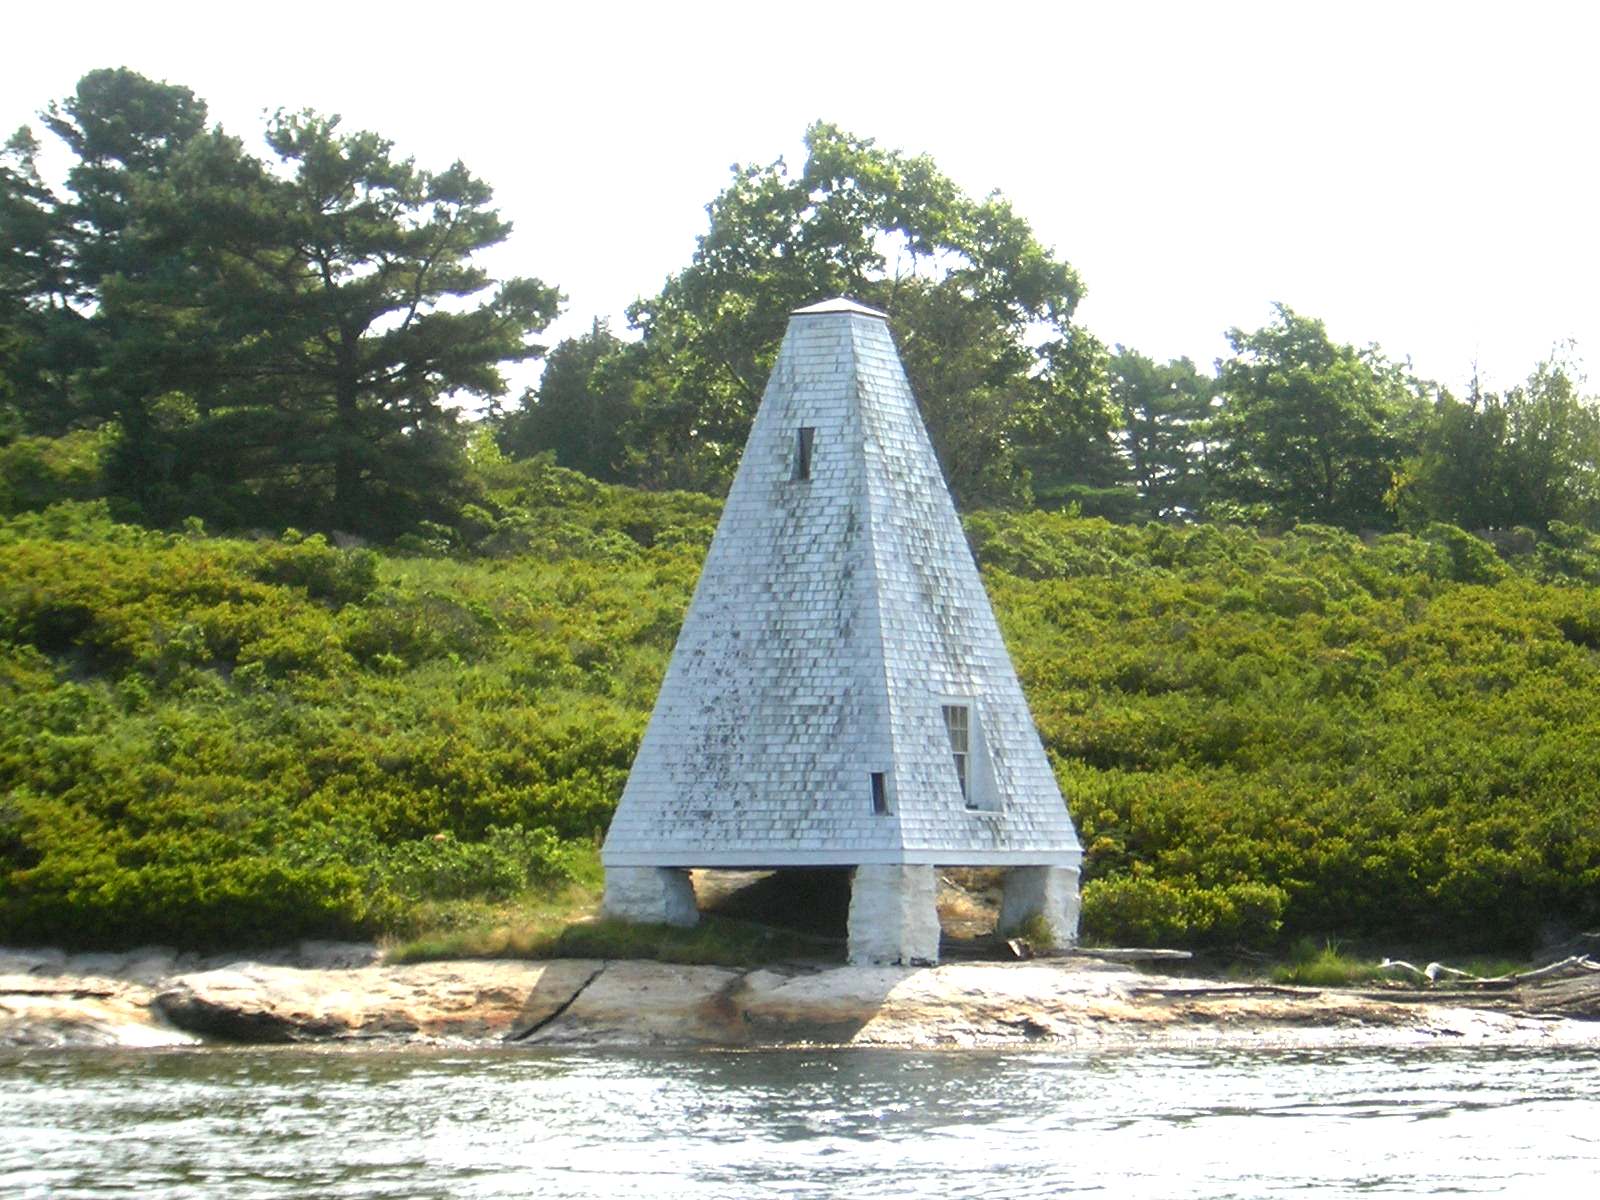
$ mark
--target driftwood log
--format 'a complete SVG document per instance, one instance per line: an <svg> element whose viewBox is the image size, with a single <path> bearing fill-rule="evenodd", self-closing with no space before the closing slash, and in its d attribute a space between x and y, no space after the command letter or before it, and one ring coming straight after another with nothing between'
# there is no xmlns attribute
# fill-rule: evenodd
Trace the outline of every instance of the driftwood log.
<svg viewBox="0 0 1600 1200"><path fill-rule="evenodd" d="M1483 977L1433 961L1421 968L1402 960L1385 959L1379 964L1380 969L1406 972L1432 983L1447 975L1453 987L1490 989L1512 988L1531 981L1563 976L1579 976L1592 972L1600 972L1600 964L1586 954L1569 956L1560 960L1532 970L1489 977Z"/></svg>

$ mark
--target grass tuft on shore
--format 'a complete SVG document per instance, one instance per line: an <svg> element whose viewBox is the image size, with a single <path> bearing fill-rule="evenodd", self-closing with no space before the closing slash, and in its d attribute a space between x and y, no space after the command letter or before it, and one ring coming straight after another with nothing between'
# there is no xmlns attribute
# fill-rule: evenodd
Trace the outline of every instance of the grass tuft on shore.
<svg viewBox="0 0 1600 1200"><path fill-rule="evenodd" d="M501 904L474 899L426 905L419 911L413 934L384 942L385 961L401 963L476 958L542 958L555 956L549 949L567 926L593 913L598 907L599 889L575 883L556 894L529 892Z"/></svg>
<svg viewBox="0 0 1600 1200"><path fill-rule="evenodd" d="M1397 988L1426 989L1430 987L1449 987L1461 979L1454 971L1464 972L1470 978L1486 979L1504 976L1528 969L1527 962L1499 957L1468 957L1443 964L1448 969L1431 982L1421 975L1423 968L1409 969L1404 963L1387 966L1382 961L1347 953L1338 940L1319 941L1301 937L1291 944L1287 959L1270 970L1270 977L1274 983L1318 987L1347 987L1376 984ZM1429 961L1424 956L1415 956L1418 963Z"/></svg>
<svg viewBox="0 0 1600 1200"><path fill-rule="evenodd" d="M1344 954L1336 941L1324 941L1319 945L1313 939L1301 938L1291 946L1289 961L1272 968L1271 977L1275 983L1317 987L1347 987L1393 978L1376 963L1355 958Z"/></svg>

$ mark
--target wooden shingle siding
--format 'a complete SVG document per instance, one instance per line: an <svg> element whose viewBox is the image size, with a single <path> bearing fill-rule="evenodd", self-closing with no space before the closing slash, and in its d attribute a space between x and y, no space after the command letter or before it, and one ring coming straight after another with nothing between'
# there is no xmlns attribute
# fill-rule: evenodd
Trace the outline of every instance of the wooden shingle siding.
<svg viewBox="0 0 1600 1200"><path fill-rule="evenodd" d="M1039 740L882 314L842 301L795 313L788 329L652 715L603 850L607 866L760 866L898 863L1075 865L1082 859L1077 836ZM969 774L987 806L969 809L959 783L942 705L970 704ZM889 813L864 802L872 773L885 774ZM800 429L811 429L806 479L796 471Z"/></svg>

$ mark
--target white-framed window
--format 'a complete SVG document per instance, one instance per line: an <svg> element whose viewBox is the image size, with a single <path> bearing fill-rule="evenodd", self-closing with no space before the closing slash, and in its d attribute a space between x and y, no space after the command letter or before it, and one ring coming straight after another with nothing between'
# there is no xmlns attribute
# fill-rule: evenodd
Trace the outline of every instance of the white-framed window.
<svg viewBox="0 0 1600 1200"><path fill-rule="evenodd" d="M971 705L956 703L942 704L942 713L962 798L968 807L975 807L972 784L971 731Z"/></svg>
<svg viewBox="0 0 1600 1200"><path fill-rule="evenodd" d="M976 697L944 695L939 700L941 720L959 793L966 809L979 812L998 812L1002 806L993 763L985 737L982 708Z"/></svg>

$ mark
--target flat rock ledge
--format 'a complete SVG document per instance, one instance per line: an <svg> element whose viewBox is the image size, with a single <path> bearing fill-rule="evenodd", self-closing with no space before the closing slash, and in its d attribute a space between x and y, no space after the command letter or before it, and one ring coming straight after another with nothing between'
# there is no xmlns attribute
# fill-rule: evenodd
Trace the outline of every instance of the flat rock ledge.
<svg viewBox="0 0 1600 1200"><path fill-rule="evenodd" d="M1560 980L1493 993L1320 989L1175 978L1081 957L1013 963L954 963L932 968L845 967L738 970L632 961L459 961L393 966L371 962L321 967L249 961L164 974L152 963L102 963L100 974L74 972L75 960L36 961L0 950L0 1046L41 1048L77 1046L159 1047L223 1043L284 1043L602 1047L768 1047L840 1045L931 1049L1054 1045L1089 1049L1143 1046L1294 1047L1471 1042L1600 1045L1600 979Z"/></svg>

